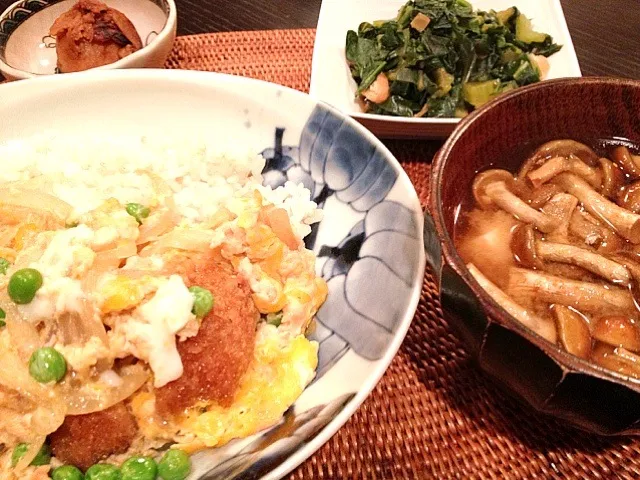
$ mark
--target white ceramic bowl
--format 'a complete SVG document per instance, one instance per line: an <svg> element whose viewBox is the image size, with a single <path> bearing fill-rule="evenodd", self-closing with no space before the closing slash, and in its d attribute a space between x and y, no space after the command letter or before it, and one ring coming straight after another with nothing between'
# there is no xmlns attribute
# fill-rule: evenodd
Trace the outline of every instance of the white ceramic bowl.
<svg viewBox="0 0 640 480"><path fill-rule="evenodd" d="M0 16L0 70L6 79L11 80L22 79L55 73L57 60L54 37L49 36L49 30L55 19L75 5L76 0L19 0L6 9ZM169 54L176 36L177 16L174 0L103 0L107 5L120 11L131 20L142 41L143 48L113 63L95 68L101 70L128 68L161 68Z"/></svg>
<svg viewBox="0 0 640 480"><path fill-rule="evenodd" d="M264 182L275 187L289 180L304 183L324 212L324 218L304 241L317 255L317 272L327 280L329 297L318 313L312 338L319 342L319 363L316 378L285 415L287 421L255 436L195 455L193 479L278 478L286 474L326 442L350 417L375 386L396 353L411 322L420 297L425 265L422 210L415 191L405 172L384 145L356 121L302 93L273 84L245 78L212 73L169 70L118 70L52 76L0 85L0 142L34 135L44 131L63 132L65 136L99 132L105 135L187 135L214 143L233 141L249 147L265 156Z"/></svg>

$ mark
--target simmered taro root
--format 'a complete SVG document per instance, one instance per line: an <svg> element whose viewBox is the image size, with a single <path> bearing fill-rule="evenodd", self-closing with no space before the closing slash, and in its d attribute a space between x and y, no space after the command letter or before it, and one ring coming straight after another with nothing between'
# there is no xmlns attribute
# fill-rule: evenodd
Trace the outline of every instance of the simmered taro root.
<svg viewBox="0 0 640 480"><path fill-rule="evenodd" d="M474 208L462 216L456 230L456 244L472 275L494 300L517 320L547 340L558 345L569 353L625 375L640 378L640 200L640 158L623 145L612 149L608 158L601 158L588 146L572 140L557 140L541 146L522 165L517 173L494 169L477 174L472 187Z"/></svg>
<svg viewBox="0 0 640 480"><path fill-rule="evenodd" d="M72 72L81 71L115 62L142 48L142 42L135 28L129 19L119 11L111 8L97 0L79 0L71 9L57 18L50 30L50 34L56 38L57 66L60 72Z"/></svg>

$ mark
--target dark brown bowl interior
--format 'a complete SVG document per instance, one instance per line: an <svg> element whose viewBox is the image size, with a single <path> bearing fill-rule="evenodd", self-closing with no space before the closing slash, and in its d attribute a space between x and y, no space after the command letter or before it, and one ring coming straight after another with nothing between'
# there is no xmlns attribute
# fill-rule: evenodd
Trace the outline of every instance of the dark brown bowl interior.
<svg viewBox="0 0 640 480"><path fill-rule="evenodd" d="M538 410L563 418L584 429L601 434L640 433L640 383L572 356L546 341L519 323L491 300L470 275L453 244L453 232L456 209L468 196L474 174L490 165L514 170L534 148L550 140L570 138L592 145L601 139L624 139L640 145L640 82L614 79L587 78L554 80L523 88L496 100L462 121L436 157L432 171L430 208L434 219L427 218L425 241L428 257L440 280L442 309L483 369Z"/></svg>

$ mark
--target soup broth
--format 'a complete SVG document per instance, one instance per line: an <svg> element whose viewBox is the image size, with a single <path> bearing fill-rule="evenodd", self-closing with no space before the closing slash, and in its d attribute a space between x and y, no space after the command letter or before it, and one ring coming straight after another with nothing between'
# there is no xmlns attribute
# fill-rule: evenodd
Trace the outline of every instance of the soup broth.
<svg viewBox="0 0 640 480"><path fill-rule="evenodd" d="M573 140L558 140L541 145L514 171L491 168L475 176L468 201L463 204L455 226L454 239L457 249L473 276L489 295L519 321L541 336L572 354L623 374L640 379L640 157L638 147L620 142L597 142L591 147Z"/></svg>

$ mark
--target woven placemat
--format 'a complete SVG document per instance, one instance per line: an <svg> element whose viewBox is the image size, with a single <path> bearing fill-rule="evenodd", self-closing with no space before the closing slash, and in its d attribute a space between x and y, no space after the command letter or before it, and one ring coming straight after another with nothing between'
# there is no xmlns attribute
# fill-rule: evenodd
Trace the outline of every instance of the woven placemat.
<svg viewBox="0 0 640 480"><path fill-rule="evenodd" d="M464 479L505 478L523 479L548 478L640 478L640 441L632 438L602 438L580 432L538 414L502 392L473 365L441 314L436 287L432 277L427 273L418 310L404 343L385 375L371 395L342 429L314 455L290 475L291 480L315 479L460 478ZM167 64L169 68L208 70L259 78L308 92L314 32L308 29L281 31L210 34L178 38ZM439 146L438 142L395 141L386 143L402 164L414 184L424 207L428 196L430 161Z"/></svg>

